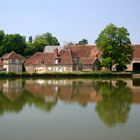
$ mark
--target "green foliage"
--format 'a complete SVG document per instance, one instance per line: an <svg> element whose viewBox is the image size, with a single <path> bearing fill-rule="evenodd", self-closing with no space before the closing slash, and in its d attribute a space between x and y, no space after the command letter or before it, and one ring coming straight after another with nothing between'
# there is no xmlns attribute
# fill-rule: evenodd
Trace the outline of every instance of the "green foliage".
<svg viewBox="0 0 140 140"><path fill-rule="evenodd" d="M36 52L36 48L35 47L32 43L28 42L27 44L26 42L26 46L27 46L24 51L24 55L27 57L31 56L32 55Z"/></svg>
<svg viewBox="0 0 140 140"><path fill-rule="evenodd" d="M70 78L68 79L77 78L132 78L132 73L125 72L121 73L123 72L119 73L121 72L87 72L89 73L85 72L71 72L63 73L57 72L41 73L29 73L25 72L19 73L8 72L10 73L5 72L1 72L0 74L0 78L6 78L15 77L13 78L18 77L16 78L20 77L27 78L33 77L37 78L35 77L50 78Z"/></svg>
<svg viewBox="0 0 140 140"><path fill-rule="evenodd" d="M43 51L46 45L47 46L60 45L56 37L53 37L51 33L47 33L40 35L36 36L35 40L33 42L31 35L29 38L29 43L28 41L27 46L24 52L24 55L27 56L27 57L32 55L37 52L43 52Z"/></svg>
<svg viewBox="0 0 140 140"><path fill-rule="evenodd" d="M20 113L18 112L22 111L23 107L26 105L35 106L35 107L47 112L49 112L55 107L56 103L57 102L50 103L52 102L47 102L46 103L45 98L42 97L38 98L34 96L34 93L32 93L26 90L23 90L24 86L22 82L24 82L20 79L17 79L18 84L19 82L19 86L23 86L22 87L22 88L20 87L19 88L17 83L13 83L16 81L16 80L10 80L6 81L7 83L8 81L9 85L13 85L10 87L9 88L9 93L6 93L10 96L15 95L12 97L16 97L17 95L17 98L13 100L10 100L10 98L7 98L7 95L6 97L2 90L0 90L0 116L2 116L5 114L3 113L9 112ZM16 86L14 89L12 86L15 84L16 84ZM5 81L4 80L1 84L4 84Z"/></svg>
<svg viewBox="0 0 140 140"><path fill-rule="evenodd" d="M29 41L27 43L26 41L26 37L24 36L19 35L21 34L6 34L6 36L3 30L0 30L0 56L4 55L6 53L10 53L11 51L15 51L15 52L23 55L28 57L29 56L30 56L37 52L43 52L45 46L49 46L60 45L60 44L57 39L56 37L52 36L52 34L50 33L45 33L41 35L36 36L35 40L33 40L32 36L29 37Z"/></svg>
<svg viewBox="0 0 140 140"><path fill-rule="evenodd" d="M124 70L125 66L131 62L133 55L133 50L131 46L131 42L129 38L129 34L126 28L122 27L117 27L113 24L109 24L99 35L99 36L95 42L97 45L97 46L103 53L102 55L103 65L111 70L112 69L112 65L117 65L117 71Z"/></svg>
<svg viewBox="0 0 140 140"><path fill-rule="evenodd" d="M88 40L84 39L83 39L77 43L79 44L77 45L84 45L88 44Z"/></svg>
<svg viewBox="0 0 140 140"><path fill-rule="evenodd" d="M29 43L32 43L33 41L32 36L29 36Z"/></svg>
<svg viewBox="0 0 140 140"><path fill-rule="evenodd" d="M119 71L124 71L122 70L127 69L127 66L123 63L119 63L121 64L116 65L116 70Z"/></svg>
<svg viewBox="0 0 140 140"><path fill-rule="evenodd" d="M24 50L26 46L25 38L22 36L18 34L9 34L5 35L5 36L3 40L3 53L10 53L11 51L15 51L16 53L23 54L24 52Z"/></svg>
<svg viewBox="0 0 140 140"><path fill-rule="evenodd" d="M5 34L3 30L0 30L0 56L4 55L3 54L3 40L5 36Z"/></svg>
<svg viewBox="0 0 140 140"><path fill-rule="evenodd" d="M102 58L102 66L105 67L109 68L111 63L112 62L111 57L105 57L107 58Z"/></svg>
<svg viewBox="0 0 140 140"><path fill-rule="evenodd" d="M5 37L5 34L3 30L0 30L0 48L2 46L4 37Z"/></svg>
<svg viewBox="0 0 140 140"><path fill-rule="evenodd" d="M76 45L74 42L70 41L71 42L66 42L66 46L75 45Z"/></svg>
<svg viewBox="0 0 140 140"><path fill-rule="evenodd" d="M65 46L76 45L84 45L88 44L88 40L84 39L81 40L77 43L72 42L72 41L64 43L67 45Z"/></svg>
<svg viewBox="0 0 140 140"><path fill-rule="evenodd" d="M41 35L40 35L35 38L34 43L35 46L41 47L44 46L42 47L49 46L60 45L60 44L55 36L54 38L51 33L46 33Z"/></svg>

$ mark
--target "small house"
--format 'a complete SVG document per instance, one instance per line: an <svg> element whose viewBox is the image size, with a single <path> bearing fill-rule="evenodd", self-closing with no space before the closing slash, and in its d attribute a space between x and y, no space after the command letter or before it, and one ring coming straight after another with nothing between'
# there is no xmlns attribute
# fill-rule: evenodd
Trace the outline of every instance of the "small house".
<svg viewBox="0 0 140 140"><path fill-rule="evenodd" d="M23 64L25 59L24 58L24 57L19 54L18 54L13 51L10 53L6 54L1 58L3 62L3 70L4 68L6 72L13 72L18 73L23 72Z"/></svg>

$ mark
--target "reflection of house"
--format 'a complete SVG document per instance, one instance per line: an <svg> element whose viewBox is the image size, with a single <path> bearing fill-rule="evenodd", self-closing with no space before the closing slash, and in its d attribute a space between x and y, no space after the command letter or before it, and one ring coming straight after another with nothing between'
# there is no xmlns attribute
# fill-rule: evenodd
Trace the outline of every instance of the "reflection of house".
<svg viewBox="0 0 140 140"><path fill-rule="evenodd" d="M135 79L131 80L127 80L127 86L131 89L133 94L132 103L140 103L140 79Z"/></svg>
<svg viewBox="0 0 140 140"><path fill-rule="evenodd" d="M93 86L93 83L89 82L84 82L69 80L27 80L26 82L25 89L31 93L33 95L38 98L44 98L46 102L57 102L58 98L59 99L65 102L74 102L78 103L83 104L90 102L96 102L102 99L102 97L101 96L97 94L97 92Z"/></svg>
<svg viewBox="0 0 140 140"><path fill-rule="evenodd" d="M95 87L94 86L95 83L96 85L96 82L93 84L91 81L81 82L83 81L74 81L73 84L72 98L71 101L74 102L79 102L81 104L87 104L89 102L97 102L101 100L102 100L102 99L101 95L99 95Z"/></svg>
<svg viewBox="0 0 140 140"><path fill-rule="evenodd" d="M6 81L3 85L3 93L8 99L12 100L12 101L16 99L20 96L22 95L22 87L23 89L22 80L20 79L18 80L6 80Z"/></svg>
<svg viewBox="0 0 140 140"><path fill-rule="evenodd" d="M57 48L52 51L52 52L45 50L45 53L37 53L30 57L25 63L25 68L27 72L36 72L40 73L45 72L70 72L79 70L82 71L88 71L99 70L100 68L100 62L98 59L98 55L99 51L97 50L95 46L89 46L75 45L77 46L72 46L66 47L63 49L58 50Z"/></svg>
<svg viewBox="0 0 140 140"><path fill-rule="evenodd" d="M43 80L37 79L39 80L27 80L26 82L25 89L35 96L36 97L40 98L44 98L46 102L56 102L58 100L58 96L61 94L63 94L63 96L67 97L71 96L72 91L71 88L72 90L71 82L70 82L66 80L59 80L61 81L55 80Z"/></svg>
<svg viewBox="0 0 140 140"><path fill-rule="evenodd" d="M3 69L4 69L8 72L14 72L18 73L23 71L23 65L24 59L21 55L16 53L12 51L11 53L7 54L6 54L2 57L3 63Z"/></svg>

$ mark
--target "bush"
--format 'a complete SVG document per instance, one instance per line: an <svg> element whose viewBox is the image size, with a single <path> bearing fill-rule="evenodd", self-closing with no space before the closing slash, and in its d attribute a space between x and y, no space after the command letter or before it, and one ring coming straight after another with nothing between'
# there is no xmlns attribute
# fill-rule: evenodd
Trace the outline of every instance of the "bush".
<svg viewBox="0 0 140 140"><path fill-rule="evenodd" d="M9 77L14 78L115 78L119 77L122 78L120 77L127 78L131 78L132 76L132 74L127 72L105 72L99 71L101 72L74 72L60 73L56 72L48 73L40 73L42 74L36 73L28 73L24 72L22 73L11 73L13 72L7 73L0 73L0 78L11 78Z"/></svg>

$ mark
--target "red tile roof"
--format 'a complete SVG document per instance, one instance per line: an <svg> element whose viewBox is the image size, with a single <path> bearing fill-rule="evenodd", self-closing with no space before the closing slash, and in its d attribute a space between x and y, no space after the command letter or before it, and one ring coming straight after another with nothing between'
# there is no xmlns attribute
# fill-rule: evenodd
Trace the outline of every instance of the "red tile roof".
<svg viewBox="0 0 140 140"><path fill-rule="evenodd" d="M25 61L25 64L35 65L38 64L53 64L54 63L53 58L54 58L54 54L52 53L44 53L38 52L36 53L28 59Z"/></svg>
<svg viewBox="0 0 140 140"><path fill-rule="evenodd" d="M36 53L28 59L26 60L25 64L28 65L44 64L55 64L56 55L55 52L49 53L44 53L38 52ZM64 49L62 51L61 49L59 53L58 51L58 56L57 56L60 60L59 64L72 64L72 59L70 50Z"/></svg>
<svg viewBox="0 0 140 140"><path fill-rule="evenodd" d="M61 59L59 64L73 64L71 52L69 49L62 49L61 51L60 49L59 55Z"/></svg>
<svg viewBox="0 0 140 140"><path fill-rule="evenodd" d="M60 59L59 64L72 64L76 63L77 59L80 63L85 64L92 64L95 60L96 58L100 58L101 56L101 51L98 50L95 45L72 45L70 46L65 46L64 49L63 49L58 52L56 50L51 53L43 53L39 52L30 57L25 63L26 64L32 64L30 65L39 64L55 64L55 59L58 58ZM132 46L134 49L133 60L140 60L140 45L132 45ZM13 56L8 54L9 58ZM57 55L55 54L58 53ZM15 59L15 56L14 57Z"/></svg>
<svg viewBox="0 0 140 140"><path fill-rule="evenodd" d="M101 51L100 53L99 49L97 49L96 45L69 45L71 46L66 46L63 48L70 49L72 52L72 56L76 58L94 58L98 56L99 58L101 55Z"/></svg>
<svg viewBox="0 0 140 140"><path fill-rule="evenodd" d="M24 57L19 54L18 54L13 51L11 53L5 54L6 55L2 56L2 59L24 59Z"/></svg>
<svg viewBox="0 0 140 140"><path fill-rule="evenodd" d="M97 57L100 58L102 54L102 52L96 48L96 45L71 45L69 46L65 46L65 48L70 49L72 53L72 57L75 58L80 58L78 59L85 58L93 58ZM133 60L138 61L140 61L140 44L134 44L136 45L132 45L132 46L134 50L133 56ZM85 61L87 61L86 59Z"/></svg>
<svg viewBox="0 0 140 140"><path fill-rule="evenodd" d="M137 45L132 45L133 49L134 49L133 58L134 61L140 61L140 44L135 44Z"/></svg>
<svg viewBox="0 0 140 140"><path fill-rule="evenodd" d="M55 64L55 59L59 58L59 62L60 66L62 63L63 65L68 64L72 64L76 63L76 60L80 61L80 63L85 64L92 64L94 62L95 58L97 58L100 53L100 52L96 47L95 45L75 45L77 46L71 45L73 46L65 46L64 49L62 49L59 51L55 49L53 52L49 53L43 53L39 52L30 57L25 63L26 64L34 65L37 64Z"/></svg>

